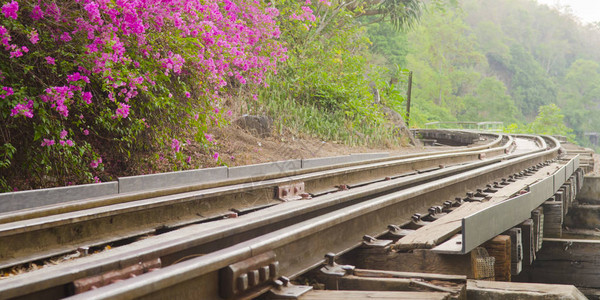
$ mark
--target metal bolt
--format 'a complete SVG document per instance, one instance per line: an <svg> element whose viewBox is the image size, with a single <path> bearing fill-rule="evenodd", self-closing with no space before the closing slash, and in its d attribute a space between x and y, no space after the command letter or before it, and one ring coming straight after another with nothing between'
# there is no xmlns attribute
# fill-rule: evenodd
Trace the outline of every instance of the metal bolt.
<svg viewBox="0 0 600 300"><path fill-rule="evenodd" d="M282 276L278 278L280 279L279 280L283 283L283 286L288 286L290 281L289 278L285 277L286 276Z"/></svg>
<svg viewBox="0 0 600 300"><path fill-rule="evenodd" d="M327 264L331 266L333 266L335 263L335 254L333 253L327 253L325 256L325 257L327 260Z"/></svg>
<svg viewBox="0 0 600 300"><path fill-rule="evenodd" d="M366 242L374 242L376 239L368 235L364 235L362 239Z"/></svg>
<svg viewBox="0 0 600 300"><path fill-rule="evenodd" d="M421 217L421 215L417 213L415 214L411 217L414 222L416 222L420 221Z"/></svg>
<svg viewBox="0 0 600 300"><path fill-rule="evenodd" d="M346 275L352 275L354 273L355 267L356 266L348 265L343 265L341 268L345 271Z"/></svg>
<svg viewBox="0 0 600 300"><path fill-rule="evenodd" d="M80 253L80 256L87 256L89 253L89 247L85 246L83 246L78 248L78 252Z"/></svg>
<svg viewBox="0 0 600 300"><path fill-rule="evenodd" d="M437 212L437 211L435 207L431 207L428 209L429 215L433 215L432 216L436 214Z"/></svg>
<svg viewBox="0 0 600 300"><path fill-rule="evenodd" d="M393 224L389 224L387 227L389 231L399 231L402 229L398 226Z"/></svg>

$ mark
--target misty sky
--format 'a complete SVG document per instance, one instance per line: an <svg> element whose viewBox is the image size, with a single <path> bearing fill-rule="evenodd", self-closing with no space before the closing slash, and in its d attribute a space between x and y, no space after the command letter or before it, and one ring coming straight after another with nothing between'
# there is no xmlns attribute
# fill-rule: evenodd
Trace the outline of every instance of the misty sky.
<svg viewBox="0 0 600 300"><path fill-rule="evenodd" d="M582 21L587 22L600 22L600 0L537 0L538 2L543 4L547 4L552 7L557 3L562 6L570 6L572 10L574 15L578 16Z"/></svg>

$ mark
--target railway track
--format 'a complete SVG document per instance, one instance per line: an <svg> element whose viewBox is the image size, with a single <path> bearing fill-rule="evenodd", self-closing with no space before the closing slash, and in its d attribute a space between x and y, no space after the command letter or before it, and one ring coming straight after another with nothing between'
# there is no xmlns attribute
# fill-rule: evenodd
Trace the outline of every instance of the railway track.
<svg viewBox="0 0 600 300"><path fill-rule="evenodd" d="M498 135L488 144L471 149L463 149L420 156L386 158L338 168L320 168L277 175L258 181L254 178L122 195L31 209L0 215L0 265L5 268L67 253L75 249L126 240L131 242L104 252L82 257L38 270L0 280L0 298L47 299L69 297L85 299L182 298L207 299L256 297L270 292L272 297L299 295L310 288L291 285L286 278L298 278L322 265L342 275L373 274L368 270L355 271L336 264L334 258L362 247L388 248L414 232L411 226L432 223L443 215L441 205L448 211L477 204L493 203L484 191L515 191L493 200L499 203L537 182L560 168L560 144L555 138L527 136L510 137ZM409 281L405 283L433 293L460 295L461 291ZM461 230L459 225L437 241L440 245ZM430 220L415 218L417 212L426 213ZM377 240L383 236L395 236L392 240ZM463 236L463 242L473 241Z"/></svg>

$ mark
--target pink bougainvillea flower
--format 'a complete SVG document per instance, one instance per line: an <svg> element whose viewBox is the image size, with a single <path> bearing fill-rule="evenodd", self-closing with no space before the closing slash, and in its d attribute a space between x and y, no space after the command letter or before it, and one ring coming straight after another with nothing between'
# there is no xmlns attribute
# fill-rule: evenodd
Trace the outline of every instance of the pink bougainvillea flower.
<svg viewBox="0 0 600 300"><path fill-rule="evenodd" d="M74 147L74 142L71 140L67 140L65 141L67 145L72 147L73 145Z"/></svg>
<svg viewBox="0 0 600 300"><path fill-rule="evenodd" d="M60 133L60 139L64 139L68 134L68 133L67 131L63 129Z"/></svg>
<svg viewBox="0 0 600 300"><path fill-rule="evenodd" d="M185 92L185 96L186 98L190 98L191 96L192 95L188 92Z"/></svg>
<svg viewBox="0 0 600 300"><path fill-rule="evenodd" d="M32 10L30 17L35 20L39 20L43 19L44 15L44 13L40 7L39 5L35 5Z"/></svg>
<svg viewBox="0 0 600 300"><path fill-rule="evenodd" d="M102 161L101 157L96 160L94 160L90 163L90 167L93 168L97 168Z"/></svg>
<svg viewBox="0 0 600 300"><path fill-rule="evenodd" d="M92 100L92 93L90 92L82 92L82 98L86 104L90 104L92 103L91 98Z"/></svg>
<svg viewBox="0 0 600 300"><path fill-rule="evenodd" d="M83 132L83 133L85 136L89 135L89 130L88 129L84 129Z"/></svg>
<svg viewBox="0 0 600 300"><path fill-rule="evenodd" d="M7 86L3 87L2 88L0 91L0 97L1 99L5 99L5 98L14 94L14 91L12 87L5 87ZM4 93L1 92L3 91Z"/></svg>
<svg viewBox="0 0 600 300"><path fill-rule="evenodd" d="M32 44L37 44L39 41L39 35L37 31L36 30L32 30L29 35L29 39Z"/></svg>
<svg viewBox="0 0 600 300"><path fill-rule="evenodd" d="M60 39L64 42L68 42L72 40L72 38L68 32L63 32L65 33L61 34Z"/></svg>
<svg viewBox="0 0 600 300"><path fill-rule="evenodd" d="M180 151L180 145L181 147L179 140L177 139L172 139L172 142L171 147L173 151L178 152Z"/></svg>
<svg viewBox="0 0 600 300"><path fill-rule="evenodd" d="M15 20L16 20L18 16L17 14L18 8L19 10L19 5L17 1L13 1L5 4L1 7L2 12L6 18L11 18Z"/></svg>
<svg viewBox="0 0 600 300"><path fill-rule="evenodd" d="M217 152L216 151L213 155L213 159L216 161L218 161L219 157L219 153Z"/></svg>
<svg viewBox="0 0 600 300"><path fill-rule="evenodd" d="M53 65L55 65L55 59L52 57L50 56L46 56L48 57L45 57L47 63Z"/></svg>
<svg viewBox="0 0 600 300"><path fill-rule="evenodd" d="M55 144L55 141L54 140L44 139L43 140L41 144L42 147L47 146L51 146Z"/></svg>
<svg viewBox="0 0 600 300"><path fill-rule="evenodd" d="M227 116L232 116L232 111L230 110L227 111Z"/></svg>
<svg viewBox="0 0 600 300"><path fill-rule="evenodd" d="M212 134L204 133L206 134L204 134L207 141L210 142L214 141Z"/></svg>
<svg viewBox="0 0 600 300"><path fill-rule="evenodd" d="M34 101L30 100L26 104L18 103L11 111L10 117L11 116L16 116L20 115L24 116L28 118L33 118L33 102ZM23 99L27 101L27 98Z"/></svg>
<svg viewBox="0 0 600 300"><path fill-rule="evenodd" d="M188 156L186 160L187 163L190 164L191 164L191 158L192 160L191 156Z"/></svg>
<svg viewBox="0 0 600 300"><path fill-rule="evenodd" d="M117 116L119 116L123 118L127 118L130 112L129 111L130 105L128 105L123 103L119 103L118 106L119 106L116 111Z"/></svg>
<svg viewBox="0 0 600 300"><path fill-rule="evenodd" d="M101 180L96 176L94 176L93 179L94 179L94 183L101 183Z"/></svg>

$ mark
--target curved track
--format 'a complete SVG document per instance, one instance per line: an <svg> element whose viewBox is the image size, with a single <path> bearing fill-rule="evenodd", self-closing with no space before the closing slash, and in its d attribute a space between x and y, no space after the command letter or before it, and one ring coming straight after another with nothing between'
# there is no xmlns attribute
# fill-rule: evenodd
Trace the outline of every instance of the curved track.
<svg viewBox="0 0 600 300"><path fill-rule="evenodd" d="M272 288L272 281L281 275L293 278L324 263L323 254L332 252L338 255L360 246L364 235L380 236L398 228L388 229L388 224L407 225L413 214L465 195L465 193L523 171L534 174L559 156L560 143L551 137L520 136L512 137L498 136L492 143L466 151L462 149L438 153L380 159L361 164L288 173L257 182L255 178L218 184L183 187L94 200L92 204L70 203L65 214L59 207L37 208L2 217L0 228L0 245L7 245L0 260L6 267L59 254L80 246L134 237L151 231L157 235L124 246L0 281L0 298L61 298L86 289L85 282L94 282L96 276L148 261L159 260L161 269L80 294L74 298L89 299L177 298L214 299L225 297L250 297L262 294ZM302 181L312 200L282 201L273 198L273 190L279 186ZM230 278L223 274L228 268L244 262L251 265L248 274L260 276L240 285L237 272ZM223 218L236 200L241 200L246 213L233 218ZM37 247L26 247L38 237L45 242ZM161 227L161 235L155 229L158 223ZM88 228L78 232L73 228Z"/></svg>

